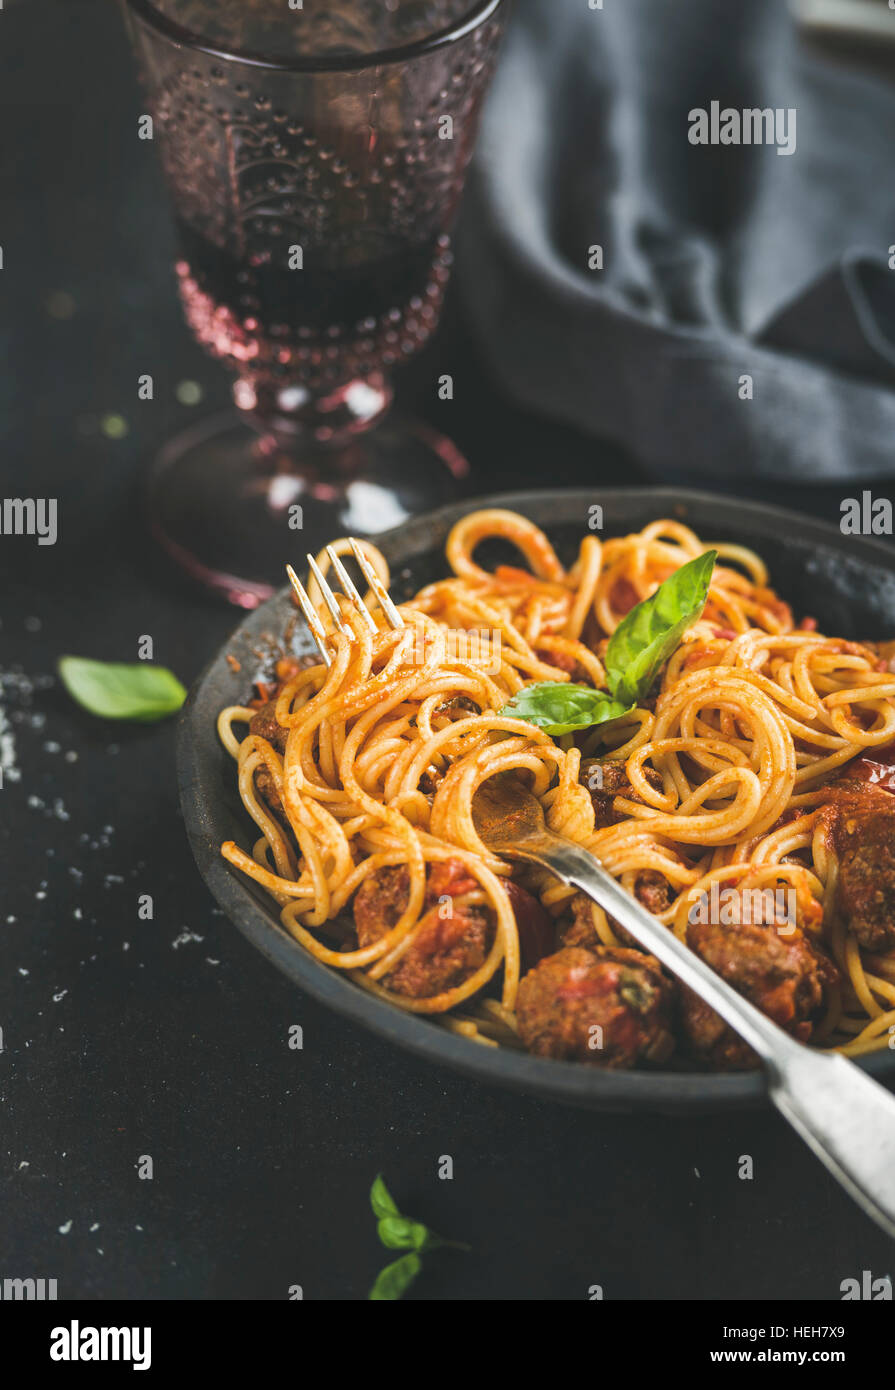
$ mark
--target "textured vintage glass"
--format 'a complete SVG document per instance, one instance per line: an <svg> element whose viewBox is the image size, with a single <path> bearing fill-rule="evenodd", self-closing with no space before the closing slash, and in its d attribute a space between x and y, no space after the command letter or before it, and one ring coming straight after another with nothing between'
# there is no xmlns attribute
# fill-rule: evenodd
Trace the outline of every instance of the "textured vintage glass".
<svg viewBox="0 0 895 1390"><path fill-rule="evenodd" d="M265 596L286 560L348 528L372 532L451 496L466 464L449 443L390 415L390 372L424 345L437 324L451 260L450 236L503 21L502 0L410 0L306 0L296 9L283 0L125 0L179 232L178 282L187 320L199 341L233 371L242 424L216 422L168 446L152 486L153 522L162 541L193 573L247 606ZM288 530L299 504L306 536Z"/></svg>

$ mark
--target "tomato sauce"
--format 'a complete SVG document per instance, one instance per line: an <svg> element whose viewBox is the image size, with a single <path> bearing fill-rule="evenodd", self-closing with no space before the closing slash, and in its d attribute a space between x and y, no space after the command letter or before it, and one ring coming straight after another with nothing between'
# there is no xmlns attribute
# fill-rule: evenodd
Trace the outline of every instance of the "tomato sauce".
<svg viewBox="0 0 895 1390"><path fill-rule="evenodd" d="M872 749L848 765L843 772L843 777L849 780L859 780L876 786L895 794L895 743L880 747Z"/></svg>

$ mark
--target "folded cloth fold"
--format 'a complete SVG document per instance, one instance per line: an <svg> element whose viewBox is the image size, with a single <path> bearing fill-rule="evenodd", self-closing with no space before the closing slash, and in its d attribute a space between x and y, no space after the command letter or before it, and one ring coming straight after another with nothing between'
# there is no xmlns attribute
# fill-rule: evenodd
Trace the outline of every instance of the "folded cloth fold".
<svg viewBox="0 0 895 1390"><path fill-rule="evenodd" d="M817 481L895 475L895 270L888 267L895 240L895 82L851 70L805 46L782 0L685 0L604 0L603 8L589 8L588 0L518 0L482 128L459 238L458 272L465 302L501 385L521 404L625 445L655 477L734 478L741 475ZM696 144L702 111L717 143Z"/></svg>

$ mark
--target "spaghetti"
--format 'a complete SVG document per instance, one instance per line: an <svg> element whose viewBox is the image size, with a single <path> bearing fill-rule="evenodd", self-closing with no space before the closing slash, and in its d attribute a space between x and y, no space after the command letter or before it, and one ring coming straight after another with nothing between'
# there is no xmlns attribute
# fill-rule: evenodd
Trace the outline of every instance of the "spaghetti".
<svg viewBox="0 0 895 1390"><path fill-rule="evenodd" d="M565 569L545 534L521 515L495 509L471 513L454 527L445 547L451 574L400 606L404 630L385 627L370 595L375 633L345 603L342 620L351 636L335 631L317 590L311 591L331 643L332 665L281 664L275 693L259 717L259 704L228 707L218 717L221 740L237 762L240 795L260 834L250 853L228 840L221 853L277 901L283 925L315 958L400 1008L428 1015L484 1044L519 1045L517 1003L526 945L520 938L520 900L530 895L560 929L574 910L607 960L629 956L613 923L597 905L572 903L572 890L536 870L527 870L522 896L508 865L487 850L476 834L470 805L480 783L499 772L523 774L542 803L549 827L589 848L625 887L642 897L668 927L686 940L695 906L720 889L785 891L795 904L796 929L831 967L826 971L823 1010L812 1022L811 1042L855 1055L886 1046L895 1028L895 930L866 947L842 908L840 824L856 803L886 818L895 801L871 782L866 761L895 741L895 678L884 648L825 637L807 619L800 624L770 586L762 559L742 546L720 544L705 608L671 655L654 691L623 716L580 733L557 736L501 711L529 682L579 682L602 689L607 640L630 609L708 547L684 524L664 518L636 533L604 541L587 534L571 569ZM475 556L482 541L512 542L526 565L482 569ZM451 967L431 976L428 989L409 984L425 948ZM364 930L359 904L372 911L388 887L391 895L376 932ZM475 950L440 924L478 925ZM381 580L390 583L386 559L365 542ZM593 776L620 790L602 796Z"/></svg>

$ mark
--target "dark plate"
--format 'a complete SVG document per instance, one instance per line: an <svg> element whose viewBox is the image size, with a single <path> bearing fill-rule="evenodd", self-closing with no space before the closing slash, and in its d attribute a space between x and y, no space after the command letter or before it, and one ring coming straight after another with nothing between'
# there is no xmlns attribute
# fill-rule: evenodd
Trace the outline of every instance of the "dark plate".
<svg viewBox="0 0 895 1390"><path fill-rule="evenodd" d="M619 1111L642 1109L676 1113L742 1108L767 1098L763 1073L719 1075L682 1072L613 1072L480 1046L372 997L339 973L319 964L281 928L274 905L255 884L234 871L220 856L219 844L230 838L247 847L254 829L238 796L233 762L219 744L214 724L221 707L244 700L258 661L255 652L280 635L295 611L286 588L244 620L194 686L180 718L178 752L179 785L185 822L198 867L221 907L252 943L299 986L336 1011L434 1063L542 1097L591 1108ZM603 506L603 536L625 533L665 515L690 524L703 539L742 543L756 550L770 567L772 582L799 615L814 614L825 631L851 639L895 638L895 551L879 541L843 537L836 528L786 511L704 493L665 489L644 490L538 491L502 495L459 504L411 521L376 539L392 567L392 591L402 599L447 571L442 553L449 529L459 517L479 507L498 506L522 512L547 531L565 562L572 561L594 504ZM885 1051L861 1063L874 1075L895 1078L895 1052ZM229 652L241 659L243 670L236 674L225 659ZM303 627L296 635L296 650L311 643Z"/></svg>

